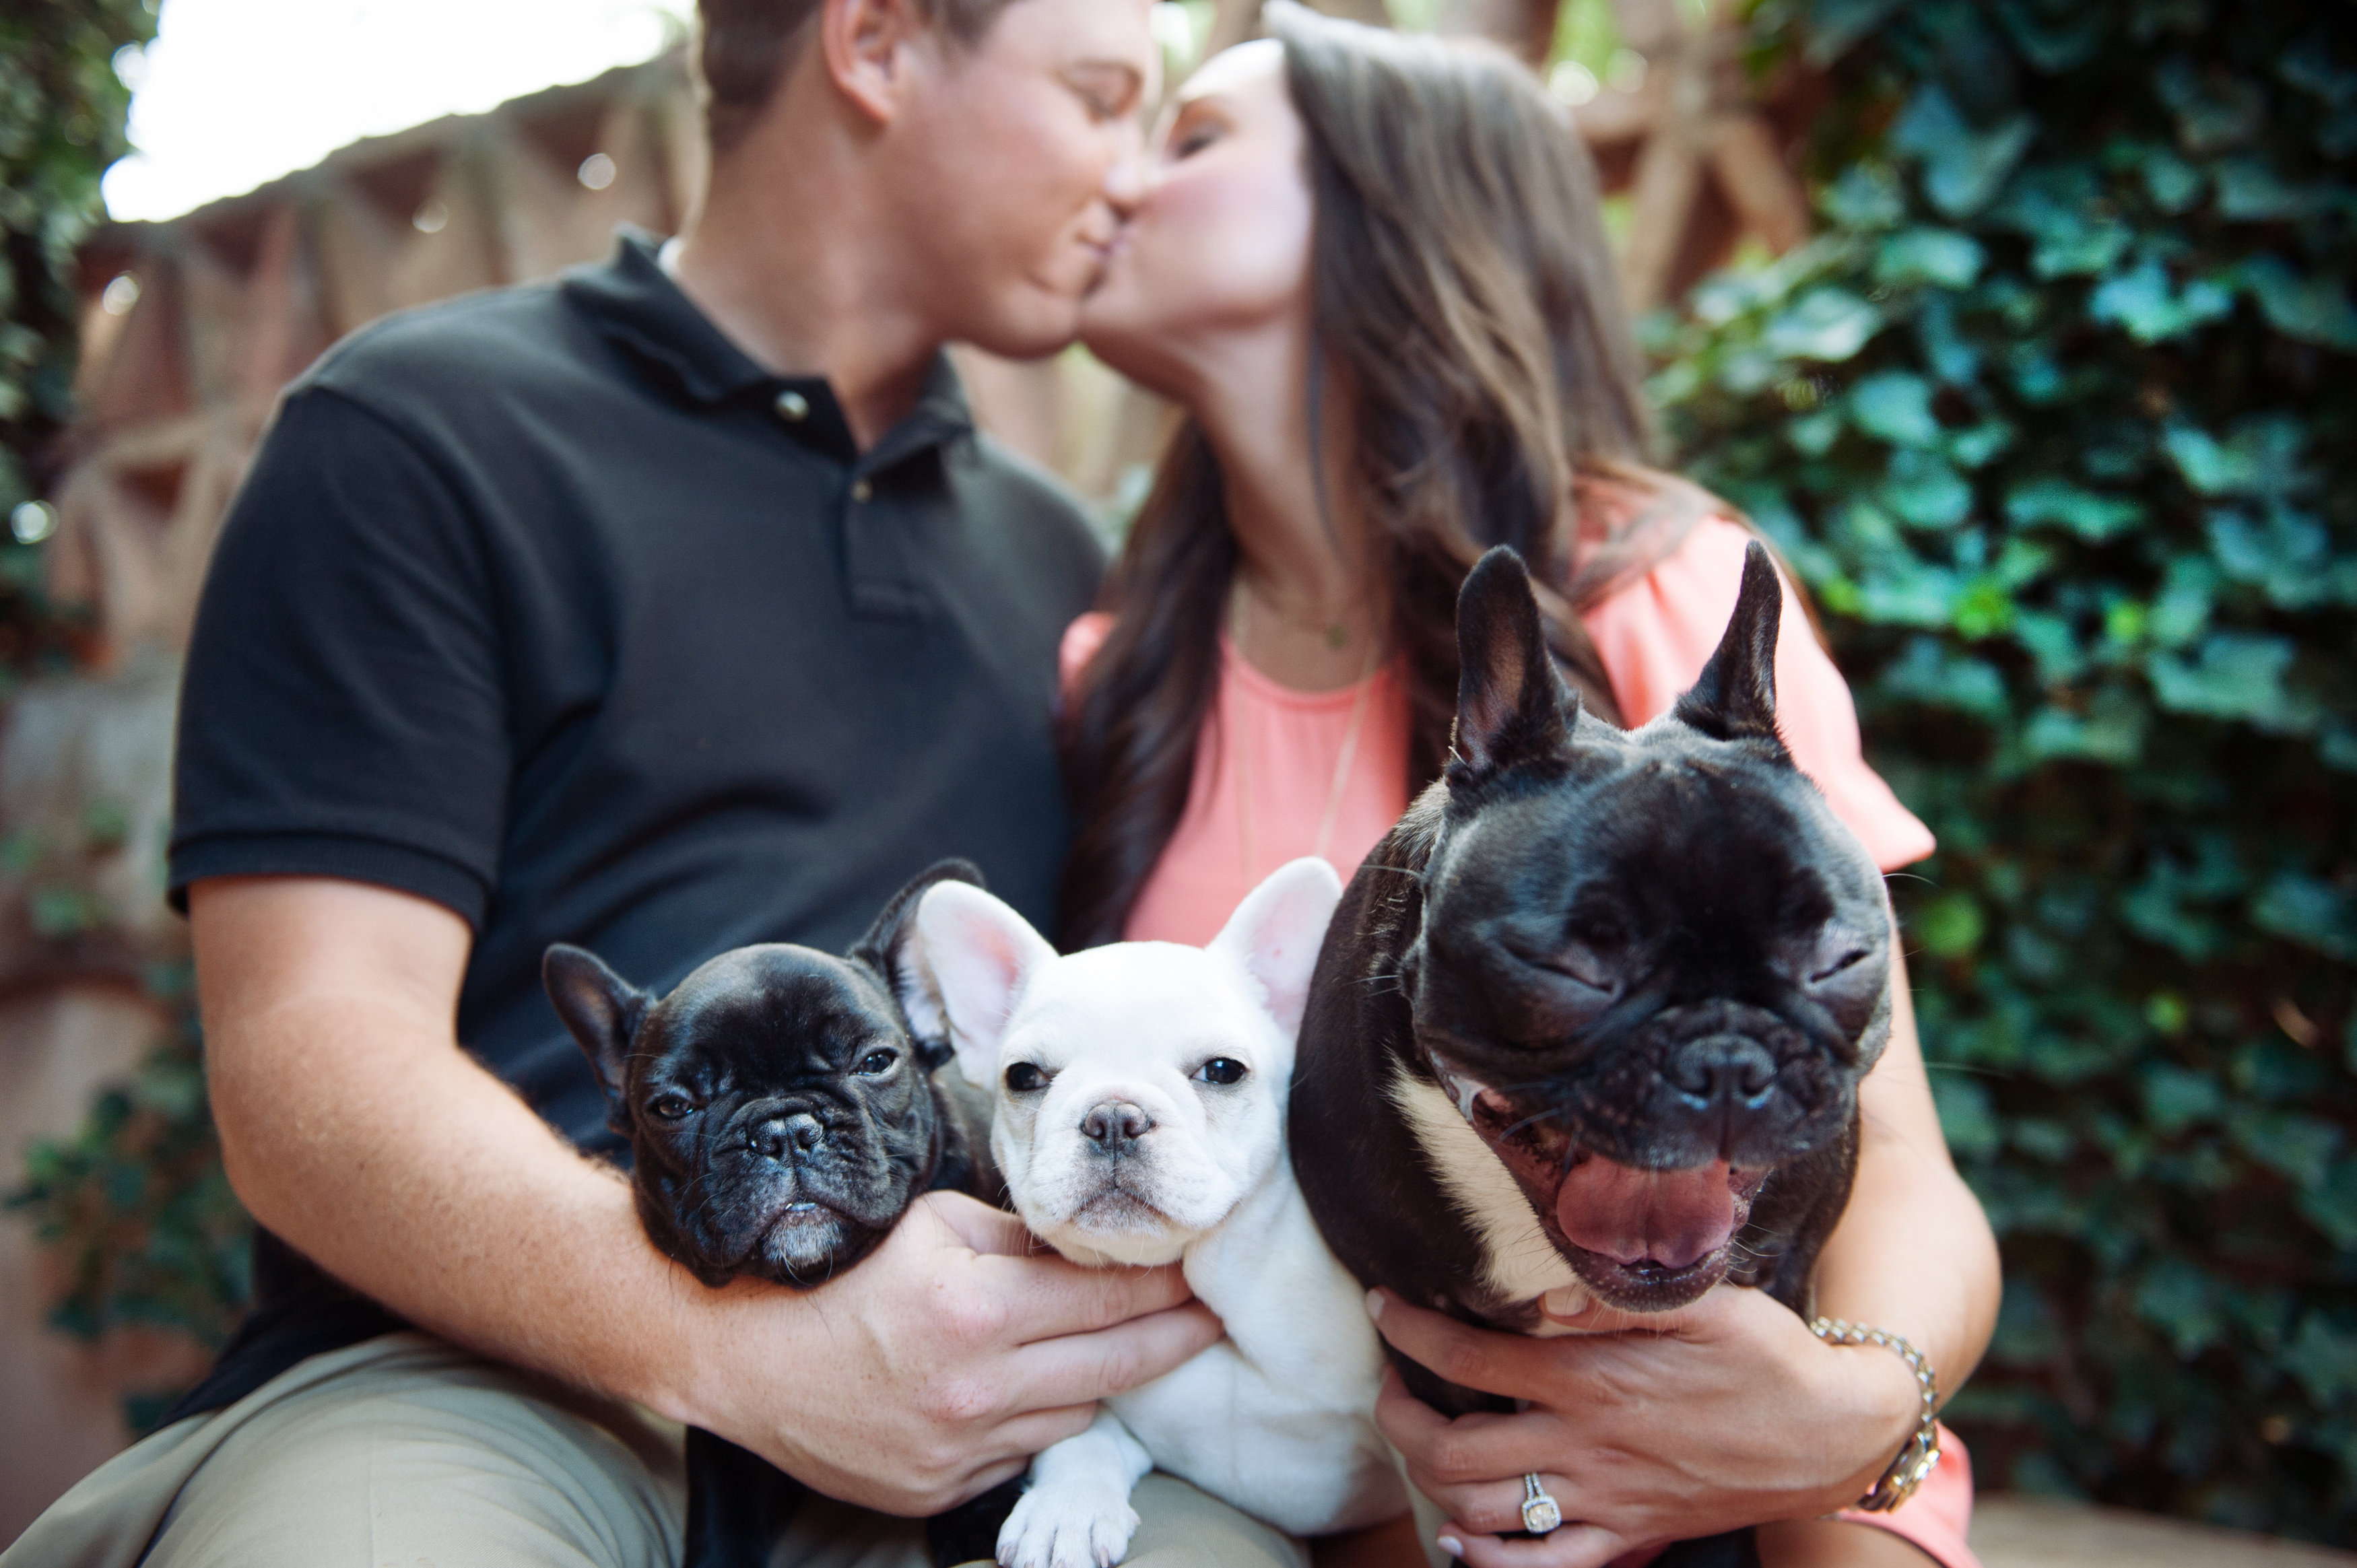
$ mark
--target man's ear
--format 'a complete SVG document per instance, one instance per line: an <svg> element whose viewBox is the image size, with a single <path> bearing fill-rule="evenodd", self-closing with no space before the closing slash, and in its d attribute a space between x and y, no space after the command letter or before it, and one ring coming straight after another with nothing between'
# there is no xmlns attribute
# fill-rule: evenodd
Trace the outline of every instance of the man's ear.
<svg viewBox="0 0 2357 1568"><path fill-rule="evenodd" d="M951 1055L949 1025L935 992L923 975L916 950L918 909L926 892L938 885L954 881L983 888L985 881L978 866L963 859L947 859L929 867L899 891L879 914L867 934L853 948L847 957L870 968L881 978L904 1014L921 1065L928 1072L941 1066Z"/></svg>
<svg viewBox="0 0 2357 1568"><path fill-rule="evenodd" d="M817 20L817 53L825 74L846 101L876 125L888 124L899 112L909 83L909 47L931 35L933 27L911 0L823 0Z"/></svg>
<svg viewBox="0 0 2357 1568"><path fill-rule="evenodd" d="M625 1088L625 1069L634 1036L654 998L626 983L593 953L561 942L547 949L543 963L543 982L555 1011L587 1055L608 1099L619 1103Z"/></svg>
<svg viewBox="0 0 2357 1568"><path fill-rule="evenodd" d="M1697 731L1718 740L1765 739L1782 748L1776 724L1775 659L1781 626L1783 587L1766 546L1756 539L1747 548L1738 601L1721 641L1694 685L1677 700L1674 711L1678 718Z"/></svg>
<svg viewBox="0 0 2357 1568"><path fill-rule="evenodd" d="M1268 1010L1288 1039L1297 1035L1323 939L1343 892L1341 881L1330 865L1318 856L1296 860L1279 868L1248 895L1208 949L1236 960L1262 986Z"/></svg>
<svg viewBox="0 0 2357 1568"><path fill-rule="evenodd" d="M945 1023L957 1061L968 1081L981 1088L994 1079L1007 1022L1026 984L1040 967L1057 957L1053 949L1015 909L977 887L954 880L942 882L923 892L917 908L915 952L920 984L930 989Z"/></svg>
<svg viewBox="0 0 2357 1568"><path fill-rule="evenodd" d="M1568 736L1578 702L1559 674L1545 639L1541 611L1521 557L1508 546L1489 550L1468 576L1459 593L1457 625L1460 660L1458 704L1452 746L1458 761L1450 776L1478 778L1505 768L1555 754Z"/></svg>

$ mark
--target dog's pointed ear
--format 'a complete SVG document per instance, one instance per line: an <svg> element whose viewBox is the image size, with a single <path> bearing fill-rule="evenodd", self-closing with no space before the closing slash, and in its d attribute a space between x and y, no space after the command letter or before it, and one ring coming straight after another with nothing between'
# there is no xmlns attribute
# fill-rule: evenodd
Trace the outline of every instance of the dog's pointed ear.
<svg viewBox="0 0 2357 1568"><path fill-rule="evenodd" d="M1292 861L1271 875L1244 899L1208 949L1233 959L1261 985L1268 1010L1288 1040L1297 1035L1323 940L1343 891L1340 876L1326 860L1314 856Z"/></svg>
<svg viewBox="0 0 2357 1568"><path fill-rule="evenodd" d="M873 970L889 990L907 1021L920 1067L929 1073L947 1061L952 1054L949 1025L933 989L923 977L916 952L918 908L928 890L945 882L961 882L981 889L986 885L980 868L964 859L945 859L926 869L894 895L867 932L851 950L848 958Z"/></svg>
<svg viewBox="0 0 2357 1568"><path fill-rule="evenodd" d="M1015 909L978 887L950 879L928 887L917 900L913 952L916 981L942 1021L961 1071L975 1087L988 1086L996 1075L1001 1044L1012 1012L1031 975L1057 956L1052 947Z"/></svg>
<svg viewBox="0 0 2357 1568"><path fill-rule="evenodd" d="M1765 545L1755 539L1748 545L1738 602L1717 649L1693 686L1679 698L1673 712L1693 728L1717 740L1764 739L1782 747L1776 723L1775 659L1781 626L1783 594L1781 581Z"/></svg>
<svg viewBox="0 0 2357 1568"><path fill-rule="evenodd" d="M1460 662L1458 704L1452 742L1455 778L1476 778L1555 754L1567 739L1577 711L1577 699L1563 681L1546 642L1542 614L1522 558L1508 546L1489 550L1468 576L1458 596L1458 631Z"/></svg>
<svg viewBox="0 0 2357 1568"><path fill-rule="evenodd" d="M625 1068L634 1036L654 998L624 981L594 954L583 949L561 943L551 946L544 955L543 983L558 1015L587 1055L608 1099L619 1103L625 1086Z"/></svg>

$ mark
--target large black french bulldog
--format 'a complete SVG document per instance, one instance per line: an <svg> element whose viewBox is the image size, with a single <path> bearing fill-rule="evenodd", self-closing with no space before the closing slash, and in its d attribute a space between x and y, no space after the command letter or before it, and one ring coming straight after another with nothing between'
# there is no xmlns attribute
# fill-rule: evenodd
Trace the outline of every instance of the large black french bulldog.
<svg viewBox="0 0 2357 1568"><path fill-rule="evenodd" d="M1760 1288L1805 1316L1814 1257L1846 1204L1857 1156L1857 1085L1882 1051L1891 1025L1890 915L1878 870L1777 736L1773 670L1782 593L1765 549L1752 544L1736 611L1713 660L1669 714L1630 733L1585 714L1555 670L1523 564L1509 549L1491 550L1463 585L1458 613L1462 679L1452 761L1354 876L1324 943L1300 1037L1289 1133L1299 1184L1329 1243L1359 1279L1481 1326L1533 1330L1546 1292L1579 1288L1620 1309L1657 1312L1688 1304L1725 1278ZM1501 1405L1394 1355L1413 1391L1450 1414Z"/></svg>
<svg viewBox="0 0 2357 1568"><path fill-rule="evenodd" d="M632 987L587 950L558 944L544 956L544 981L557 1012L589 1058L608 1097L611 1127L630 1143L636 1208L651 1240L708 1286L746 1274L802 1290L853 1267L880 1242L920 1193L956 1189L996 1201L1001 1186L988 1154L988 1103L939 1068L951 1055L947 1039L917 1039L899 1002L920 895L941 880L982 881L970 863L950 860L927 870L891 900L866 936L843 959L786 943L745 947L710 960L662 998ZM724 1439L691 1429L686 1568L737 1568L762 1562L804 1493L801 1484Z"/></svg>

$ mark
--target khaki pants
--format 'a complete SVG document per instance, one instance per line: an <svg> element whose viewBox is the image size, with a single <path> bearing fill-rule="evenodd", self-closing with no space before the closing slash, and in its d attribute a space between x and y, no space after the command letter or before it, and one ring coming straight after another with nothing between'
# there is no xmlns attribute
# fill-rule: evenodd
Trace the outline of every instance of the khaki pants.
<svg viewBox="0 0 2357 1568"><path fill-rule="evenodd" d="M228 1409L176 1423L134 1445L70 1490L0 1557L0 1568L668 1568L681 1553L684 1507L681 1430L628 1406L597 1399L415 1334L397 1334L307 1359ZM1307 1552L1295 1542L1176 1480L1154 1474L1134 1497L1142 1523L1126 1562L1139 1568L1308 1568ZM928 1568L922 1525L812 1497L772 1558L772 1568Z"/></svg>

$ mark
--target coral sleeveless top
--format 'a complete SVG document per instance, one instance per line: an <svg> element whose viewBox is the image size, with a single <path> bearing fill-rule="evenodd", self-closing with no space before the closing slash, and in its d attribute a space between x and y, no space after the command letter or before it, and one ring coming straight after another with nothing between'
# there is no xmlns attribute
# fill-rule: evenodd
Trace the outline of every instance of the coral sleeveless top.
<svg viewBox="0 0 2357 1568"><path fill-rule="evenodd" d="M1197 750L1187 810L1125 927L1128 939L1208 943L1251 887L1286 861L1314 853L1331 808L1323 853L1346 880L1407 807L1407 699L1395 668L1373 673L1345 779L1334 788L1360 688L1306 693L1280 686L1243 660L1222 632L1220 687ZM1702 519L1678 549L1583 615L1624 718L1633 728L1665 712L1707 662L1734 608L1749 533L1728 520ZM1814 638L1789 583L1776 666L1780 729L1794 758L1886 872L1924 857L1934 848L1932 836L1865 762L1849 689ZM1110 618L1092 612L1070 626L1060 650L1067 689L1104 641ZM1252 788L1249 836L1241 795L1246 757Z"/></svg>

